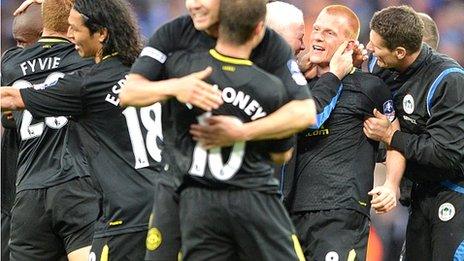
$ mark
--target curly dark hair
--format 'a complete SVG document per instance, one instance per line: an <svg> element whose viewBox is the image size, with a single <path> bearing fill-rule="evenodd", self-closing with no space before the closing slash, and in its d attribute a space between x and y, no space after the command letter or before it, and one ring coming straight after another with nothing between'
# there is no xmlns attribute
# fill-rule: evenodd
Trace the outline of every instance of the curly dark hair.
<svg viewBox="0 0 464 261"><path fill-rule="evenodd" d="M138 56L143 46L140 36L138 25L136 21L135 14L129 3L124 0L76 0L73 7L74 10L80 13L83 18L85 26L89 29L90 33L94 33L101 29L106 28L108 32L108 36L103 45L102 56L110 55L117 52L123 64L130 66Z"/></svg>
<svg viewBox="0 0 464 261"><path fill-rule="evenodd" d="M398 47L404 47L409 52L413 53L419 50L421 46L424 28L424 25L421 19L415 11L411 7L403 5L404 6L393 6L385 8L375 13L370 23L370 29L374 31L382 37L385 42L388 49L392 50Z"/></svg>

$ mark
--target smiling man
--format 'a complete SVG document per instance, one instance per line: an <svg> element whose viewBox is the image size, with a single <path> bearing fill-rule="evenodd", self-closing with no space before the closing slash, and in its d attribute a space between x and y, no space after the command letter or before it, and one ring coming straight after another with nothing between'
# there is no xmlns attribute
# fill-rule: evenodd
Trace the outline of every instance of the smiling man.
<svg viewBox="0 0 464 261"><path fill-rule="evenodd" d="M415 183L411 195L411 210L406 233L406 260L464 260L464 208L464 141L461 136L464 131L464 90L462 86L464 79L464 70L456 61L445 55L436 52L429 46L423 43L423 24L420 17L412 8L405 6L396 6L383 9L375 14L370 23L370 40L368 47L378 59L376 65L382 69L377 73L388 80L388 87L395 93L394 103L401 126L401 130L396 130L380 115L365 122L364 131L369 138L382 141L401 152L407 160L405 175Z"/></svg>
<svg viewBox="0 0 464 261"><path fill-rule="evenodd" d="M390 92L379 78L355 69L342 80L342 90L338 99L332 100L334 109L321 128L309 129L298 134L295 173L287 173L287 178L293 179L293 184L285 199L302 244L305 255L308 260L358 260L365 260L369 227L369 217L371 204L379 212L387 212L396 205L395 193L400 181L404 165L400 153L389 150L387 158L387 179L384 185L372 190L374 166L378 143L368 139L362 131L364 118L372 115L372 110L377 109L387 114L390 120L395 120ZM349 8L339 5L332 5L323 9L316 19L311 35L310 61L314 62L318 77L328 70L331 59L338 52L352 52L348 43L357 39L361 27L358 18ZM337 50L338 46L343 43L347 50ZM317 78L309 83L311 89ZM372 202L370 195L376 195ZM393 122L397 127L397 120Z"/></svg>

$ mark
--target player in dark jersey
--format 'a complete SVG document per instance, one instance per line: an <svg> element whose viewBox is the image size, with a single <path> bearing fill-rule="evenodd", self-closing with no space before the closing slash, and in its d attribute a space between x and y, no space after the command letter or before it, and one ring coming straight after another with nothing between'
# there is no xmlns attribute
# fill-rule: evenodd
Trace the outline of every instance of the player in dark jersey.
<svg viewBox="0 0 464 261"><path fill-rule="evenodd" d="M11 217L10 212L14 202L15 192L16 166L18 151L19 139L11 112L7 112L2 115L2 122L1 155L1 245L1 260L9 261L9 252L8 243L10 236L10 221ZM40 10L40 5L34 5L29 8L21 15L15 17L13 21L13 36L18 46L6 51L4 55L10 52L20 51L17 48L23 48L34 44L40 37L42 30L42 22ZM1 85L5 85L2 78ZM2 65L4 60L2 57Z"/></svg>
<svg viewBox="0 0 464 261"><path fill-rule="evenodd" d="M98 205L97 194L90 179L90 171L80 147L81 143L77 136L78 128L65 117L49 118L33 117L29 111L14 112L18 136L20 137L19 152L17 163L18 169L16 181L16 198L12 213L10 248L11 252L11 260L83 260L88 256L93 235L93 227L98 215ZM7 53L2 62L2 84L9 85L19 88L42 88L64 74L92 65L92 60L83 61L79 56L70 41L65 39L68 27L67 18L73 2L50 0L43 5L43 35L37 43L23 50Z"/></svg>
<svg viewBox="0 0 464 261"><path fill-rule="evenodd" d="M216 41L218 17L219 1L185 1L191 16L182 16L163 26L151 37L149 42L134 65L127 84L121 94L121 102L126 105L143 106L151 104L157 100L157 80L163 79L162 70L168 54L177 50L186 50L190 52L206 51L214 47ZM292 51L282 38L268 28L262 41L253 51L250 59L258 66L279 77L284 83L290 94L289 99L293 101L285 107L267 117L248 123L238 125L242 134L250 134L249 139L273 138L287 136L308 124L304 115L311 111L311 104L307 104L309 96L306 89L299 86L306 86L306 81L299 71L297 64L293 60ZM339 58L338 62L331 67L334 73L329 73L320 79L318 90L324 92L317 104L324 104L338 93L340 84L340 79L350 70L351 62L350 57L346 55ZM172 224L177 215L175 210L172 214L167 213L169 209L174 210L177 203L173 202L168 206L159 207L160 211L154 211L153 223L162 223L155 226L159 227L163 226L168 232L163 234L163 243L157 248L157 252L162 252L164 248L171 244L170 236L176 234L173 230L176 226ZM219 115L218 122L235 123L234 119ZM171 256L153 257L153 259L173 259L178 251L174 250ZM219 142L223 145L231 142L229 132L224 135L218 135L225 138L225 142ZM230 130L238 130L237 125L234 124ZM165 190L173 191L174 189L164 186ZM165 199L159 202L166 204L169 200ZM179 250L179 242L173 243ZM173 196L168 196L165 192L166 198L172 198ZM164 197L162 196L155 196L155 199ZM237 136L238 141L243 139ZM162 215L156 217L162 211ZM300 110L304 110L303 115ZM242 130L241 127L247 128Z"/></svg>
<svg viewBox="0 0 464 261"><path fill-rule="evenodd" d="M234 259L247 260L303 260L301 248L295 249L294 244L299 245L290 221L278 197L278 181L273 178L273 170L268 152L273 152L270 157L288 160L293 142L292 138L271 143L261 142L237 142L233 146L206 150L189 135L188 131L191 124L205 119L211 112L202 112L171 99L167 103L173 123L171 129L165 129L165 153L176 159L175 169L174 173L188 173L180 190L180 217L183 259L188 260ZM211 111L215 115L232 115L244 122L256 120L265 116L283 105L288 98L285 88L279 79L256 67L248 58L252 50L261 40L265 32L264 21L266 10L265 2L260 0L229 0L220 2L221 21L219 27L219 35L216 47L208 52L190 53L186 52L176 53L167 60L166 70L169 78L182 76L210 65L214 70L208 81L218 87L222 92L223 105L216 110ZM247 10L240 10L246 1Z"/></svg>
<svg viewBox="0 0 464 261"><path fill-rule="evenodd" d="M87 70L81 70L60 79L43 90L25 89L17 90L9 88L2 88L2 108L27 108L34 116L70 115L91 139L85 141L84 147L102 195L101 217L96 225L90 260L105 260L109 257L114 260L142 260L145 253L144 245L149 215L152 204L153 181L162 166L159 146L162 133L160 127L160 106L156 105L138 109L131 107L123 109L119 106L118 95L131 65L139 53L141 45L134 17L128 3L121 0L106 0L102 1L84 0L76 0L69 17L70 30L69 35L76 44L76 48L81 57L94 57L96 64ZM190 83L193 76L177 80L183 85Z"/></svg>
<svg viewBox="0 0 464 261"><path fill-rule="evenodd" d="M402 165L391 166L392 157L401 159L401 155L394 151L389 151L387 180L385 184L372 190L376 151L379 143L367 139L362 131L364 118L371 115L375 107L382 110L394 120L394 112L390 92L379 78L356 69L342 80L343 90L333 111L323 126L317 129L308 129L298 135L296 162L292 191L285 194L293 196L289 203L291 216L301 240L307 260L365 260L369 227L370 195L378 195L372 201L374 208L380 212L389 211L396 203L395 193L401 179ZM358 18L349 8L339 5L325 7L315 21L311 35L310 60L315 64L319 75L327 70L330 58L339 42L355 40L358 36L360 25Z"/></svg>
<svg viewBox="0 0 464 261"><path fill-rule="evenodd" d="M388 87L395 91L394 103L401 126L401 131L392 129L388 121L384 120L382 115L367 120L365 124L365 133L371 138L385 142L402 153L407 158L406 176L414 182L411 195L411 210L406 233L406 260L464 260L464 217L463 213L464 199L464 141L461 136L464 131L464 94L462 86L464 79L464 70L457 62L446 56L435 52L427 44L422 44L423 32L423 24L420 18L412 8L404 6L384 8L373 16L370 25L371 29L368 47L378 59L376 65L381 69L378 75L390 77L393 72L397 76L389 78Z"/></svg>

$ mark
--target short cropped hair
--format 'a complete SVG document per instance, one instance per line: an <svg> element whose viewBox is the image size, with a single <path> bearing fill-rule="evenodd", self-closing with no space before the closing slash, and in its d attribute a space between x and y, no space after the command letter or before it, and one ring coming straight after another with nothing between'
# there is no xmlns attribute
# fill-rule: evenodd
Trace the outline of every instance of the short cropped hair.
<svg viewBox="0 0 464 261"><path fill-rule="evenodd" d="M421 47L423 35L424 25L420 17L411 7L403 5L404 6L393 6L385 8L375 13L370 23L370 29L374 31L382 37L388 49L393 50L398 47L403 47L409 52L413 53L418 51Z"/></svg>
<svg viewBox="0 0 464 261"><path fill-rule="evenodd" d="M242 44L249 40L254 30L260 21L264 21L266 14L266 0L225 0L220 2L220 9L219 13L220 17L219 30L221 37L235 44Z"/></svg>
<svg viewBox="0 0 464 261"><path fill-rule="evenodd" d="M423 42L427 43L429 45L434 49L436 50L438 48L439 40L439 33L438 28L434 20L428 15L424 13L418 13L419 16L422 20L424 24Z"/></svg>
<svg viewBox="0 0 464 261"><path fill-rule="evenodd" d="M74 3L74 0L46 0L42 2L42 6L43 28L50 30L57 32L66 34L69 26L68 19L71 9Z"/></svg>
<svg viewBox="0 0 464 261"><path fill-rule="evenodd" d="M357 39L359 37L360 31L360 21L357 15L349 8L345 6L341 5L331 5L326 7L320 12L326 12L331 15L343 17L345 17L347 21L347 29L346 36L353 39Z"/></svg>

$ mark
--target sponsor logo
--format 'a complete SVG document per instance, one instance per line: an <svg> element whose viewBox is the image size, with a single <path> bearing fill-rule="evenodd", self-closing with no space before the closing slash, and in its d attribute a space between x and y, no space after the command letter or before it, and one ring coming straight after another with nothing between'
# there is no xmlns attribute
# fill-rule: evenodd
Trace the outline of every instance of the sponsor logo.
<svg viewBox="0 0 464 261"><path fill-rule="evenodd" d="M440 206L438 210L438 216L441 221L446 222L452 219L456 213L455 208L452 204L447 202L448 203L444 203L441 205Z"/></svg>
<svg viewBox="0 0 464 261"><path fill-rule="evenodd" d="M413 95L407 94L403 99L403 110L408 114L412 114L414 111L414 100L412 96Z"/></svg>
<svg viewBox="0 0 464 261"><path fill-rule="evenodd" d="M417 121L416 120L411 118L411 117L404 115L403 114L403 119L412 123L413 124L417 125Z"/></svg>
<svg viewBox="0 0 464 261"><path fill-rule="evenodd" d="M395 111L393 105L393 101L391 100L387 100L383 105L383 113L388 119L391 123L395 118Z"/></svg>
<svg viewBox="0 0 464 261"><path fill-rule="evenodd" d="M294 59L292 59L287 62L287 66L291 74L294 81L299 85L306 85L307 83L306 79L299 69L298 65Z"/></svg>
<svg viewBox="0 0 464 261"><path fill-rule="evenodd" d="M161 245L162 241L162 236L160 232L157 228L150 228L147 235L146 242L146 246L147 250L153 251L155 250Z"/></svg>

